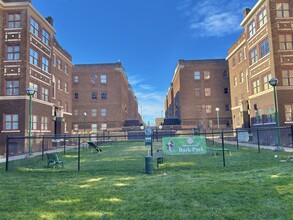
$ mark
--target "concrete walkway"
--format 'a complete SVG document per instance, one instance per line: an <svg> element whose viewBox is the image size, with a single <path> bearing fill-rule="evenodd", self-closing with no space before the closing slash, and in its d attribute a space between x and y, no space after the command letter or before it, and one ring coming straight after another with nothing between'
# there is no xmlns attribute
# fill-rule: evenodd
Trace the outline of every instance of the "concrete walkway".
<svg viewBox="0 0 293 220"><path fill-rule="evenodd" d="M23 154L21 155L11 156L9 157L9 161L18 160L23 159L27 157L27 154ZM46 151L44 151L44 154L49 153L57 152L61 152L65 150L64 149L62 146L62 148L58 148ZM36 152L32 154L32 157L37 156L43 155L42 154L42 152ZM5 163L6 161L6 157L4 157L0 156L0 163ZM66 150L74 149L78 147L76 146L66 146Z"/></svg>

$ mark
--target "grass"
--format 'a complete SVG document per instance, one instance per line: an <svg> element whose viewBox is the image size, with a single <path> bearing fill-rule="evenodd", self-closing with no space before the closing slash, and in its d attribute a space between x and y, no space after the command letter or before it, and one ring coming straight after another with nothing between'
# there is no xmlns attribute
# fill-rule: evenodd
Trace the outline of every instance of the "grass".
<svg viewBox="0 0 293 220"><path fill-rule="evenodd" d="M102 145L103 152L99 154L88 149L81 150L81 171L77 173L77 151L73 150L64 155L60 154L61 159L65 160L65 168L49 169L45 167L47 161L41 161L39 157L28 160L17 161L10 164L11 171L5 173L4 168L5 164L1 164L0 199L0 219L169 219L292 219L293 213L293 164L289 162L281 163L280 160L288 158L290 154L284 152L278 153L279 158L274 158L275 152L263 149L259 155L257 149L245 148L236 149L232 146L224 146L232 149L232 156L226 156L226 167L223 167L222 156L214 157L209 154L192 156L169 156L164 159L164 164L158 169L154 166L154 173L150 175L145 174L144 161L147 150L142 143L135 142ZM154 147L161 147L159 143Z"/></svg>

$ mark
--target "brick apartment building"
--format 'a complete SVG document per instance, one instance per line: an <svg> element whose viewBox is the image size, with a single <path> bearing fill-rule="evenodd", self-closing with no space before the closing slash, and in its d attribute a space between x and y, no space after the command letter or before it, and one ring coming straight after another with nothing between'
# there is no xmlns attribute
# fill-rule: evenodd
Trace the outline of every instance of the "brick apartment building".
<svg viewBox="0 0 293 220"><path fill-rule="evenodd" d="M122 65L119 61L118 63L100 64L87 64L75 65L73 72L73 95L74 99L73 104L73 131L77 133L95 133L99 130L116 130L121 129L127 121L141 123L141 117L138 112L138 103L133 91L129 83Z"/></svg>
<svg viewBox="0 0 293 220"><path fill-rule="evenodd" d="M200 130L213 129L218 128L218 120L217 113L215 109L219 107L219 128L231 127L231 113L228 71L228 64L226 60L222 59L213 60L179 60L174 73L171 85L169 87L165 101L165 117L171 119L180 119L182 128L199 128Z"/></svg>
<svg viewBox="0 0 293 220"><path fill-rule="evenodd" d="M71 88L72 78L72 71L73 65L71 61L71 57L58 43L54 37L55 31L53 27L53 19L49 17L46 19L39 14L32 5L30 0L0 0L0 36L1 40L0 49L1 58L0 81L0 154L3 154L5 150L5 139L6 135L15 136L28 136L29 108L29 97L26 93L26 89L30 87L36 91L32 99L32 135L47 134L57 134L70 133L72 109L72 92ZM16 142L12 150L16 153L20 153L27 152L27 143Z"/></svg>
<svg viewBox="0 0 293 220"><path fill-rule="evenodd" d="M268 83L271 78L275 77L280 81L276 87L278 103L279 121L281 126L286 125L293 124L293 51L293 13L293 0L278 0L274 1L264 0L259 0L251 10L247 8L244 12L244 18L240 25L243 26L243 32L239 38L229 50L227 58L229 65L231 96L233 127L236 128L256 126L275 126L276 124L273 87Z"/></svg>

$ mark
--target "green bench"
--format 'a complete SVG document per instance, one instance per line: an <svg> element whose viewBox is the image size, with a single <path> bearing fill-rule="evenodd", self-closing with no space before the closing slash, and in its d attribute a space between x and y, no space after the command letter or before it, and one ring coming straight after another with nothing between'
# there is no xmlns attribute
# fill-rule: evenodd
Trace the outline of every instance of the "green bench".
<svg viewBox="0 0 293 220"><path fill-rule="evenodd" d="M87 142L89 146L90 147L94 149L98 152L102 152L102 149L99 147L97 142L89 141Z"/></svg>
<svg viewBox="0 0 293 220"><path fill-rule="evenodd" d="M60 161L57 154L49 153L47 153L47 167L51 167L55 168L57 165L61 164L63 168L64 163L61 159Z"/></svg>
<svg viewBox="0 0 293 220"><path fill-rule="evenodd" d="M157 163L157 168L159 168L159 164L163 164L163 157L164 157L162 149L156 149L158 150L153 150L153 158L156 159Z"/></svg>
<svg viewBox="0 0 293 220"><path fill-rule="evenodd" d="M221 148L212 148L210 149L213 156L217 156L218 153L222 153L223 149ZM224 148L224 151L229 153L230 157L232 155L231 150L227 148Z"/></svg>

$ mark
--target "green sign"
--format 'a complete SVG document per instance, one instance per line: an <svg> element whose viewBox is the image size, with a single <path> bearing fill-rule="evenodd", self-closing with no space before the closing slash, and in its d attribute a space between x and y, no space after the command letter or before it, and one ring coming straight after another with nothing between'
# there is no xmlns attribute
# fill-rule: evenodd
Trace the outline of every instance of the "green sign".
<svg viewBox="0 0 293 220"><path fill-rule="evenodd" d="M206 141L205 137L199 136L191 136L187 137L164 137L162 141L163 143L163 153L167 155L181 155L200 154L205 154L207 153L206 146Z"/></svg>

